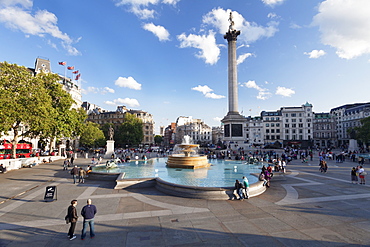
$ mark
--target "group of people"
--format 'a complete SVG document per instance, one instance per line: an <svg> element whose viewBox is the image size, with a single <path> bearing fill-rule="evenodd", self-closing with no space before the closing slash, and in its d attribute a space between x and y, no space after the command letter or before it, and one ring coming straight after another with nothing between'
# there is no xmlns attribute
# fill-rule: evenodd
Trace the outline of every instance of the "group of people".
<svg viewBox="0 0 370 247"><path fill-rule="evenodd" d="M235 199L241 200L248 199L249 197L249 183L248 179L244 176L243 175L242 181L236 180L233 194Z"/></svg>
<svg viewBox="0 0 370 247"><path fill-rule="evenodd" d="M97 209L95 205L93 205L91 199L87 199L87 204L83 207L81 211L81 215L83 216L83 227L81 236L81 240L85 239L88 226L90 227L90 237L93 238L95 237L94 220L95 214L97 213ZM78 219L78 216L76 207L78 203L77 200L72 200L70 205L67 210L67 214L65 217L66 223L71 225L70 226L68 233L68 237L71 241L72 240L76 239L76 235L74 233Z"/></svg>
<svg viewBox="0 0 370 247"><path fill-rule="evenodd" d="M367 174L367 173L363 167L363 166L359 165L361 166L354 167L352 168L351 173L351 180L353 184L358 184L358 178L360 178L360 184L364 184L365 186L365 177Z"/></svg>
<svg viewBox="0 0 370 247"><path fill-rule="evenodd" d="M92 169L90 165L87 167L87 170L84 170L82 167L78 168L76 164L71 170L70 173L73 176L74 184L77 182L77 177L78 179L78 183L83 183L85 182L85 178L90 171L91 173L91 169Z"/></svg>
<svg viewBox="0 0 370 247"><path fill-rule="evenodd" d="M66 158L63 162L63 170L68 170L68 167L74 166L74 158L73 155L70 159Z"/></svg>

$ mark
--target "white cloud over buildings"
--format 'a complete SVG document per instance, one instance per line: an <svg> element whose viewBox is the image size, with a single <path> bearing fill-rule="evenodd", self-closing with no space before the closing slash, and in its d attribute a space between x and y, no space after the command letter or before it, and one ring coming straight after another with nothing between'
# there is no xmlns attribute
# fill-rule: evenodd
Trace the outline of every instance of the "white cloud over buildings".
<svg viewBox="0 0 370 247"><path fill-rule="evenodd" d="M141 90L141 84L136 81L133 77L126 77L128 78L123 77L119 77L115 82L115 84L116 86L128 88L136 90Z"/></svg>

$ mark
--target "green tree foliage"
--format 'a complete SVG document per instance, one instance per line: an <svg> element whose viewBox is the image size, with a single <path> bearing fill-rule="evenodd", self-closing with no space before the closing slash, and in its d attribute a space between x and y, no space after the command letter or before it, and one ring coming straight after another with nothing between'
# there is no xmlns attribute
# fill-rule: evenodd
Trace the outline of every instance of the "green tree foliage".
<svg viewBox="0 0 370 247"><path fill-rule="evenodd" d="M0 95L2 95L0 99L0 131L12 131L14 136L12 141L13 147L13 157L15 157L16 145L20 136L19 129L22 124L26 126L28 130L22 135L33 137L37 136L43 139L52 138L67 137L72 136L75 132L81 129L80 125L86 116L80 111L70 110L73 100L69 94L63 90L61 85L58 83L59 79L58 75L50 73L40 73L35 76L32 71L23 66L2 62L0 65Z"/></svg>
<svg viewBox="0 0 370 247"><path fill-rule="evenodd" d="M81 144L89 147L93 147L105 145L105 137L103 131L100 129L98 124L90 122L86 122L82 127L82 130L80 136L80 142Z"/></svg>
<svg viewBox="0 0 370 247"><path fill-rule="evenodd" d="M131 146L135 146L139 145L142 141L144 136L143 133L143 125L142 120L138 118L132 114L126 112L124 122L118 128L118 130L115 136L118 139L116 140L120 146L124 147L127 145L131 147Z"/></svg>
<svg viewBox="0 0 370 247"><path fill-rule="evenodd" d="M154 139L155 144L159 145L160 144L163 142L163 137L160 135L156 135L155 134Z"/></svg>
<svg viewBox="0 0 370 247"><path fill-rule="evenodd" d="M50 117L55 111L51 108L51 98L48 94L48 90L45 88L41 78L33 75L31 71L24 67L4 62L0 64L0 130L5 132L9 130L13 132L14 138L12 141L13 147L13 157L15 157L16 145L20 136L19 131L21 124L27 125L29 132L22 134L38 133L47 128L51 122Z"/></svg>
<svg viewBox="0 0 370 247"><path fill-rule="evenodd" d="M362 125L360 127L356 127L348 130L349 134L354 135L354 138L359 141L360 141L365 144L369 144L370 142L370 117L368 117L360 120Z"/></svg>

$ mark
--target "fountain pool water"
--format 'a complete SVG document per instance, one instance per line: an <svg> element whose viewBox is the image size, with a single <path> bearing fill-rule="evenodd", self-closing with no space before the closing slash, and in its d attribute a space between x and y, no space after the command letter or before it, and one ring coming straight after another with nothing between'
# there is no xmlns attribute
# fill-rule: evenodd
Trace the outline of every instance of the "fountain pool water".
<svg viewBox="0 0 370 247"><path fill-rule="evenodd" d="M145 161L134 161L119 164L116 168L112 168L108 170L103 167L94 167L93 172L120 173L125 173L125 178L145 178L158 177L167 182L186 186L209 187L233 187L236 179L242 180L243 175L247 177L250 183L254 183L258 181L258 178L249 173L259 173L262 165L261 163L256 165L248 165L245 161L225 160L209 160L212 165L206 168L196 169L169 168L166 164L167 158L156 158Z"/></svg>

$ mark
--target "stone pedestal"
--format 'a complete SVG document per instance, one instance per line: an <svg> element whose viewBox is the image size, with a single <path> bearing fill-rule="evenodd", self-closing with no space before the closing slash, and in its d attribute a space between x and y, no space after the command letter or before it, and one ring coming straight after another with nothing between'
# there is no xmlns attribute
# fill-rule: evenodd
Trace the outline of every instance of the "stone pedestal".
<svg viewBox="0 0 370 247"><path fill-rule="evenodd" d="M349 143L348 151L353 151L358 150L358 145L357 140L353 139L351 139L350 138Z"/></svg>
<svg viewBox="0 0 370 247"><path fill-rule="evenodd" d="M116 141L112 140L108 140L107 143L107 150L104 156L105 159L110 159L112 155L113 153L114 155L114 142Z"/></svg>
<svg viewBox="0 0 370 247"><path fill-rule="evenodd" d="M60 144L59 147L58 151L58 155L64 157L66 153L66 145L64 144Z"/></svg>

